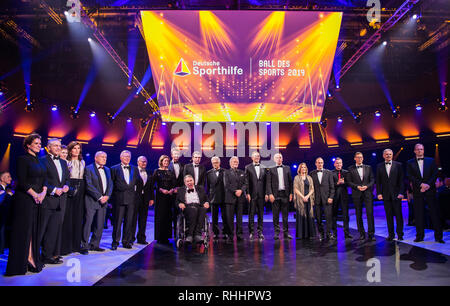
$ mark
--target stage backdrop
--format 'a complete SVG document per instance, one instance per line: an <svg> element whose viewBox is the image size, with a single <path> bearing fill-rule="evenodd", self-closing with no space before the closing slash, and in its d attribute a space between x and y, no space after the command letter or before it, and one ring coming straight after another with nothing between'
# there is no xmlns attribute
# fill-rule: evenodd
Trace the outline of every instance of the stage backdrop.
<svg viewBox="0 0 450 306"><path fill-rule="evenodd" d="M271 11L142 11L141 15L145 38L162 117L164 121L186 121L190 122L207 121L241 121L316 122L320 121L324 105L341 23L342 13L337 12Z"/></svg>

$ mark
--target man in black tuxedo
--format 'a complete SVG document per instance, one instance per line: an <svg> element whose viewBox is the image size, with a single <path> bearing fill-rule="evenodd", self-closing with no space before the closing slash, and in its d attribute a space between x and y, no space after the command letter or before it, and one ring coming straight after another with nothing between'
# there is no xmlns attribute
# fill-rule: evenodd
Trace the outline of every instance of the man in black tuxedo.
<svg viewBox="0 0 450 306"><path fill-rule="evenodd" d="M70 173L66 161L59 157L61 150L61 142L57 139L49 139L47 146L48 154L40 160L47 167L45 183L47 187L47 195L42 204L41 209L40 231L39 240L42 247L41 253L44 263L51 264L57 264L62 263L60 255L62 226L69 187Z"/></svg>
<svg viewBox="0 0 450 306"><path fill-rule="evenodd" d="M99 246L102 237L107 207L108 203L112 194L113 186L110 169L106 167L107 155L104 151L98 151L95 155L95 163L86 166L85 171L86 188L85 197L85 221L83 227L82 243L80 253L84 255L88 254L89 250L101 252L105 250ZM93 227L91 226L95 217L96 222Z"/></svg>
<svg viewBox="0 0 450 306"><path fill-rule="evenodd" d="M183 177L184 177L189 174L190 175L194 178L195 184L196 186L200 186L204 187L205 186L206 176L206 170L205 166L201 165L200 166L201 157L201 153L197 151L194 151L192 157L192 161L194 161L190 164L186 164L183 168Z"/></svg>
<svg viewBox="0 0 450 306"><path fill-rule="evenodd" d="M3 171L5 172L0 172L0 254L4 254L4 249L6 245L7 229L8 220L12 199L13 194L12 190L8 188L12 181L11 176L9 172Z"/></svg>
<svg viewBox="0 0 450 306"><path fill-rule="evenodd" d="M250 204L248 217L249 235L249 239L253 240L254 218L255 212L257 215L258 224L257 229L257 234L260 240L264 240L265 238L263 234L263 226L264 204L268 200L268 196L265 191L266 187L267 170L264 166L260 164L260 152L254 151L251 156L253 162L245 167L246 186L248 187L247 199Z"/></svg>
<svg viewBox="0 0 450 306"><path fill-rule="evenodd" d="M190 243L194 242L199 243L203 241L202 235L202 230L205 220L207 210L209 207L208 199L203 187L194 185L194 178L190 175L186 175L184 179L185 186L180 188L177 193L176 202L180 209L183 210L187 223L186 243Z"/></svg>
<svg viewBox="0 0 450 306"><path fill-rule="evenodd" d="M225 224L224 211L224 199L225 195L223 179L225 169L220 167L220 158L216 156L211 158L211 163L213 168L208 171L206 175L206 182L208 194L209 202L211 206L212 220L212 227L214 235L214 239L218 239L219 233L218 219L219 217L219 206L222 213L222 223ZM223 224L222 227L223 230Z"/></svg>
<svg viewBox="0 0 450 306"><path fill-rule="evenodd" d="M116 250L121 237L121 229L123 224L122 244L124 248L131 249L132 247L132 224L135 202L135 196L137 189L137 183L139 179L139 175L137 167L130 165L131 155L131 151L125 150L121 152L120 157L121 163L112 167L111 170L111 175L113 183L113 192L112 196L113 208L113 219L112 250Z"/></svg>
<svg viewBox="0 0 450 306"><path fill-rule="evenodd" d="M436 189L435 184L438 174L438 170L433 158L424 157L424 146L421 144L416 144L414 148L415 158L408 161L407 166L407 175L412 184L413 197L414 201L414 211L416 227L416 238L413 242L421 242L424 238L424 216L425 202L427 203L429 208L434 231L435 241L440 243L444 243L443 238L443 234L441 222L439 214L439 210L436 199Z"/></svg>
<svg viewBox="0 0 450 306"><path fill-rule="evenodd" d="M180 150L176 149L178 148L173 148L171 151L171 155L172 159L169 164L168 169L174 173L176 178L176 180L175 197L176 197L177 189L184 186L183 176L184 170L184 165L178 160L181 156ZM172 211L173 236L176 237L177 229L177 221L179 210L178 204L177 206L175 201L176 200L172 201L173 204Z"/></svg>
<svg viewBox="0 0 450 306"><path fill-rule="evenodd" d="M230 158L230 169L225 170L224 175L225 203L225 235L228 240L232 240L234 237L234 216L236 213L236 237L238 241L243 240L243 228L242 224L243 208L245 200L246 184L244 170L238 169L239 161L238 157L234 156Z"/></svg>
<svg viewBox="0 0 450 306"><path fill-rule="evenodd" d="M332 231L332 218L333 200L335 192L332 172L323 168L324 162L322 158L318 157L315 162L316 169L310 172L313 181L314 187L315 203L314 201L315 209L315 213L316 221L320 235L320 240L336 239L336 237ZM325 216L326 223L325 232L322 223L322 214L326 215Z"/></svg>
<svg viewBox="0 0 450 306"><path fill-rule="evenodd" d="M147 165L147 158L144 156L140 156L137 160L139 177L137 182L136 193L136 200L133 218L132 231L131 229L132 237L132 243L137 239L138 244L148 245L148 242L146 240L146 228L148 213L148 207L154 204L154 198L153 181L151 172L146 169ZM138 224L138 232L136 236L136 228Z"/></svg>
<svg viewBox="0 0 450 306"><path fill-rule="evenodd" d="M293 182L290 167L282 164L283 158L281 153L275 153L274 159L276 166L269 169L266 183L266 192L272 205L274 230L275 232L274 239L278 241L280 232L279 219L279 215L280 209L282 214L284 238L292 239L292 237L288 231L288 220L289 204L293 199Z"/></svg>
<svg viewBox="0 0 450 306"><path fill-rule="evenodd" d="M355 208L357 221L358 230L360 234L359 240L365 240L365 231L362 216L362 211L363 203L365 204L368 227L368 234L367 241L373 241L375 231L373 209L373 186L375 182L375 178L370 165L364 165L363 162L364 158L362 152L355 152L354 159L356 164L349 167L348 170L348 183L352 190L352 197Z"/></svg>
<svg viewBox="0 0 450 306"><path fill-rule="evenodd" d="M394 217L395 215L397 226L397 232L398 240L403 240L403 225L402 204L402 200L404 196L404 174L401 162L393 161L393 151L390 149L384 149L383 154L384 162L377 164L376 179L377 200L383 201L389 234L387 238L388 241L392 241L395 237L394 230Z"/></svg>
<svg viewBox="0 0 450 306"><path fill-rule="evenodd" d="M347 179L348 171L343 168L343 162L341 158L337 157L335 160L334 165L335 169L332 170L335 192L333 200L333 212L332 227L334 236L337 238L337 220L339 205L341 206L343 218L344 235L346 239L352 238L349 232L349 215L348 200L349 200Z"/></svg>

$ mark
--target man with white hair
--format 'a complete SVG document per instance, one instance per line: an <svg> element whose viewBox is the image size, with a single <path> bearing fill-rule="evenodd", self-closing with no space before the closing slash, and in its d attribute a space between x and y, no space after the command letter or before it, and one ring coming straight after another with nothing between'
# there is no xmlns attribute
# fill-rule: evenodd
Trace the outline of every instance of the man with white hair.
<svg viewBox="0 0 450 306"><path fill-rule="evenodd" d="M139 172L137 167L130 165L131 157L131 151L125 150L121 152L120 157L121 163L112 167L111 170L111 175L113 183L113 192L112 196L113 210L113 227L112 240L113 238L111 249L116 250L122 235L122 246L127 249L132 249L132 221L135 203L135 196L137 188L137 184L139 177ZM122 223L123 225L123 236L122 233Z"/></svg>
<svg viewBox="0 0 450 306"><path fill-rule="evenodd" d="M42 204L39 241L42 246L42 255L44 263L49 264L56 264L63 263L60 256L61 242L61 234L62 226L69 187L70 173L67 164L65 160L60 159L61 143L59 139L49 139L47 146L48 154L40 160L46 167L46 177L47 195Z"/></svg>
<svg viewBox="0 0 450 306"><path fill-rule="evenodd" d="M377 165L376 178L376 183L377 199L383 201L384 205L387 224L389 234L386 241L391 241L395 238L394 231L394 216L395 216L397 227L397 232L398 240L403 240L403 229L402 200L404 197L404 174L402 164L399 162L393 161L393 151L390 149L385 149L383 154L384 161Z"/></svg>
<svg viewBox="0 0 450 306"><path fill-rule="evenodd" d="M83 230L80 253L84 255L88 254L90 250L99 252L103 252L105 250L99 246L102 236L107 207L109 201L112 194L113 186L110 169L106 167L107 155L104 151L98 151L95 155L95 162L85 167L86 192L85 193L85 221L83 226ZM94 226L92 226L94 219L96 220Z"/></svg>

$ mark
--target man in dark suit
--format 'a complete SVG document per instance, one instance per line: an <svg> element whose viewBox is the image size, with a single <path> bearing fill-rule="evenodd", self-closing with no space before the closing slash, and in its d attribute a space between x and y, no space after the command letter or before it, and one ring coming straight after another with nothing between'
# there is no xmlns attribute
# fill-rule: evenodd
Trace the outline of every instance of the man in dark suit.
<svg viewBox="0 0 450 306"><path fill-rule="evenodd" d="M113 183L113 191L112 195L113 209L113 229L112 240L113 238L111 249L116 250L120 240L121 239L122 225L123 224L122 244L124 248L131 249L132 247L132 224L135 202L135 197L139 176L137 167L130 165L131 155L131 151L125 150L121 152L120 157L121 163L112 167L111 170L111 175Z"/></svg>
<svg viewBox="0 0 450 306"><path fill-rule="evenodd" d="M353 237L349 234L349 215L348 200L349 200L347 179L348 171L343 168L343 162L341 158L337 157L335 160L334 165L335 169L333 171L332 169L335 192L333 200L333 220L332 227L334 236L337 238L337 217L339 208L339 204L341 207L343 218L344 235L345 239L349 239Z"/></svg>
<svg viewBox="0 0 450 306"><path fill-rule="evenodd" d="M61 142L57 139L49 139L47 146L48 154L40 160L47 167L45 183L47 187L47 195L42 204L41 210L40 231L39 240L42 247L41 253L44 263L51 264L57 264L62 263L60 255L62 226L69 187L70 173L66 161L58 157L61 151Z"/></svg>
<svg viewBox="0 0 450 306"><path fill-rule="evenodd" d="M291 171L289 167L282 164L283 158L281 153L275 153L274 159L276 166L269 169L267 179L266 190L269 200L272 204L273 220L275 234L273 239L278 240L280 231L279 220L279 215L280 209L282 214L284 238L292 239L292 237L288 231L288 220L289 204L293 199L293 184Z"/></svg>
<svg viewBox="0 0 450 306"><path fill-rule="evenodd" d="M212 220L212 227L214 235L214 239L218 239L219 233L218 218L219 220L219 206L222 213L222 223L226 222L225 221L224 214L224 187L223 178L225 169L220 167L220 158L216 156L211 158L211 163L213 168L208 171L206 175L206 182L208 194L209 202L211 206Z"/></svg>
<svg viewBox="0 0 450 306"><path fill-rule="evenodd" d="M12 180L11 176L9 172L3 171L5 172L0 172L0 254L4 254L4 249L6 245L6 236L8 219L11 205L11 201L13 193L11 189L8 189L8 186L11 184Z"/></svg>
<svg viewBox="0 0 450 306"><path fill-rule="evenodd" d="M88 254L89 250L102 252L105 250L99 246L102 236L104 225L107 205L112 194L113 186L113 182L111 178L111 172L109 168L105 166L107 159L107 154L102 151L98 151L95 155L95 163L86 166L85 171L86 188L85 197L85 221L83 227L82 245L80 253L84 255ZM93 228L92 236L91 237L92 224L95 217L96 222Z"/></svg>
<svg viewBox="0 0 450 306"><path fill-rule="evenodd" d="M324 162L322 158L318 157L315 162L316 169L310 172L310 175L312 178L314 186L316 223L317 223L320 236L320 240L327 240L330 238L334 240L337 238L332 231L332 216L333 200L335 192L332 172L328 170L323 168ZM322 223L322 214L326 215L325 216L326 223L325 232Z"/></svg>
<svg viewBox="0 0 450 306"><path fill-rule="evenodd" d="M402 200L404 196L404 174L402 164L393 160L393 151L390 149L384 149L383 154L384 162L377 164L376 179L377 200L383 201L389 234L387 238L388 241L392 241L395 237L394 230L394 217L395 215L397 226L397 232L398 240L403 240L403 225L402 204Z"/></svg>
<svg viewBox="0 0 450 306"><path fill-rule="evenodd" d="M203 187L201 186L195 186L193 177L190 175L186 175L184 179L185 186L180 188L177 193L176 202L180 209L184 211L187 225L186 242L190 243L194 242L199 243L203 241L202 235L202 228L205 222L206 212L209 207L208 199Z"/></svg>
<svg viewBox="0 0 450 306"><path fill-rule="evenodd" d="M153 181L151 172L146 169L147 165L147 158L144 156L139 156L137 160L139 177L137 182L136 193L136 200L133 218L132 231L131 229L132 237L132 243L137 239L138 244L142 244L145 245L149 243L146 240L146 228L148 213L148 207L154 204L154 198ZM136 236L136 228L138 224L138 232Z"/></svg>
<svg viewBox="0 0 450 306"><path fill-rule="evenodd" d="M245 200L246 185L245 180L245 175L244 170L238 169L239 161L238 157L234 156L230 158L230 169L225 170L224 175L225 203L225 226L226 238L231 241L234 237L234 216L236 213L236 237L238 241L243 240L243 229L242 224L243 208Z"/></svg>
<svg viewBox="0 0 450 306"><path fill-rule="evenodd" d="M436 189L435 184L438 174L438 170L434 159L428 157L424 157L424 146L421 144L416 144L414 148L415 158L408 161L407 166L407 175L412 184L413 197L414 201L414 211L416 227L416 238L413 242L421 242L424 238L424 216L425 202L427 203L429 208L434 231L435 241L441 243L445 243L443 240L443 234L438 206L436 200Z"/></svg>
<svg viewBox="0 0 450 306"><path fill-rule="evenodd" d="M196 186L200 186L204 187L205 186L206 176L206 170L205 166L201 165L200 166L201 157L201 153L197 151L194 151L192 157L192 161L194 161L190 164L186 164L183 168L183 177L184 177L189 174L190 175L194 178L195 184Z"/></svg>
<svg viewBox="0 0 450 306"><path fill-rule="evenodd" d="M357 225L360 235L359 240L366 240L362 216L362 211L363 203L365 204L368 227L368 234L367 241L373 241L375 231L373 209L373 186L375 182L375 178L371 166L363 164L363 154L360 152L355 152L354 159L356 164L349 167L348 170L348 183L352 190L352 197L355 208L357 221Z"/></svg>
<svg viewBox="0 0 450 306"><path fill-rule="evenodd" d="M184 170L184 165L178 160L181 156L180 152L177 148L173 148L171 151L171 155L172 159L170 163L169 164L168 169L174 173L176 178L176 182L175 195L176 198L177 189L184 186L183 176ZM177 221L179 210L179 208L177 204L176 206L176 201L172 201L173 204L172 211L173 236L176 237L177 229Z"/></svg>
<svg viewBox="0 0 450 306"><path fill-rule="evenodd" d="M255 212L257 215L258 224L257 229L257 234L260 240L264 240L265 238L263 234L263 225L264 205L265 201L268 201L268 196L265 191L266 187L267 170L264 166L260 164L260 152L254 151L251 156L253 162L245 167L246 186L248 187L247 199L250 204L248 217L249 235L249 239L253 240L254 218Z"/></svg>

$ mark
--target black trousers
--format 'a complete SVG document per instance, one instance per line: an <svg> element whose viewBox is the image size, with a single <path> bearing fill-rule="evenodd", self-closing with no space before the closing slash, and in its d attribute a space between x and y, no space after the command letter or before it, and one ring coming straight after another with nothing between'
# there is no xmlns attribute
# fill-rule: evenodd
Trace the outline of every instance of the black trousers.
<svg viewBox="0 0 450 306"><path fill-rule="evenodd" d="M85 205L85 222L83 228L83 232L81 242L81 249L89 249L91 246L95 248L99 247L103 232L103 228L105 220L106 213L106 209L107 204L96 208L91 207L91 205ZM92 225L95 217L95 223L93 227ZM92 231L92 236L90 235Z"/></svg>
<svg viewBox="0 0 450 306"><path fill-rule="evenodd" d="M414 222L415 224L414 207L414 200L412 199L410 200L408 200L408 225L413 225Z"/></svg>
<svg viewBox="0 0 450 306"><path fill-rule="evenodd" d="M353 200L355 208L356 215L357 221L357 227L360 234L365 236L365 231L363 223L362 215L363 203L365 204L367 221L368 225L368 235L373 236L375 232L374 222L373 207L373 196L371 191L367 190L363 192L358 196L352 195Z"/></svg>
<svg viewBox="0 0 450 306"><path fill-rule="evenodd" d="M434 236L436 240L443 239L443 233L438 204L436 200L436 193L432 191L428 191L424 193L414 193L414 209L416 228L416 238L424 239L424 226L425 218L424 214L425 210L425 201L428 205L431 217L432 224L434 231Z"/></svg>
<svg viewBox="0 0 450 306"><path fill-rule="evenodd" d="M230 238L234 238L234 217L236 214L236 236L242 237L243 233L242 217L243 217L244 198L241 196L233 203L227 203L223 206L225 206L225 225L226 233Z"/></svg>
<svg viewBox="0 0 450 306"><path fill-rule="evenodd" d="M60 208L56 209L43 208L41 211L40 232L38 241L42 248L41 251L41 255L43 259L50 259L54 257L59 255L58 242L59 236L60 236L63 214Z"/></svg>
<svg viewBox="0 0 450 306"><path fill-rule="evenodd" d="M170 196L171 198L171 208L170 206L171 214L171 221L173 229L173 237L176 237L177 229L177 222L178 216L180 213L180 209L176 203L176 195L172 196Z"/></svg>
<svg viewBox="0 0 450 306"><path fill-rule="evenodd" d="M146 241L146 227L147 223L148 211L149 204L144 201L143 195L137 195L136 197L137 199L135 205L134 211L131 231L132 235L130 242L134 242L137 239L138 242L142 242ZM136 231L137 227L139 229L136 236Z"/></svg>
<svg viewBox="0 0 450 306"><path fill-rule="evenodd" d="M391 199L384 199L384 206L387 223L388 228L389 236L394 237L394 215L396 220L396 226L397 224L396 230L398 237L403 237L403 225L402 204L401 199L395 199L389 198Z"/></svg>
<svg viewBox="0 0 450 306"><path fill-rule="evenodd" d="M332 204L324 203L315 203L314 208L315 217L319 233L323 235L329 236L330 232L332 232L333 228L332 224L333 222L333 206ZM323 219L322 215L325 215L325 219L326 223L325 227L325 231L324 232Z"/></svg>
<svg viewBox="0 0 450 306"><path fill-rule="evenodd" d="M7 235L6 232L8 219L10 210L9 203L2 203L4 204L0 204L0 254L3 254L4 250L6 246L6 239Z"/></svg>
<svg viewBox="0 0 450 306"><path fill-rule="evenodd" d="M197 204L188 204L184 210L184 214L186 218L187 227L187 231L186 235L188 236L201 235L203 226L205 221L205 218L207 210L203 205Z"/></svg>
<svg viewBox="0 0 450 306"><path fill-rule="evenodd" d="M276 236L280 233L279 219L279 215L281 209L283 227L283 231L286 235L288 232L288 223L289 201L289 196L285 191L284 194L275 199L275 200L272 205L273 218L274 230Z"/></svg>
<svg viewBox="0 0 450 306"><path fill-rule="evenodd" d="M134 212L135 204L121 205L114 203L113 206L113 222L112 245L118 246L121 238L122 238L122 245L125 245L132 242L132 221ZM122 231L122 224L123 226L123 234Z"/></svg>
<svg viewBox="0 0 450 306"><path fill-rule="evenodd" d="M348 198L348 194L344 196L341 192L337 192L333 201L332 225L332 230L335 236L337 236L337 219L339 206L341 207L343 218L344 234L347 235L349 234L349 217Z"/></svg>
<svg viewBox="0 0 450 306"><path fill-rule="evenodd" d="M263 230L263 223L264 207L265 199L263 198L258 197L256 198L252 198L250 202L250 204L248 218L249 233L253 233L254 223L254 218L255 212L257 215L257 223L258 221L257 230L257 234L261 234Z"/></svg>
<svg viewBox="0 0 450 306"><path fill-rule="evenodd" d="M224 206L223 204L215 203L211 203L212 224L212 228L214 235L219 235L219 228L218 224L219 216L219 207L222 212L222 224L223 222L222 228L224 228L225 221L224 214ZM224 231L223 229L222 232Z"/></svg>

